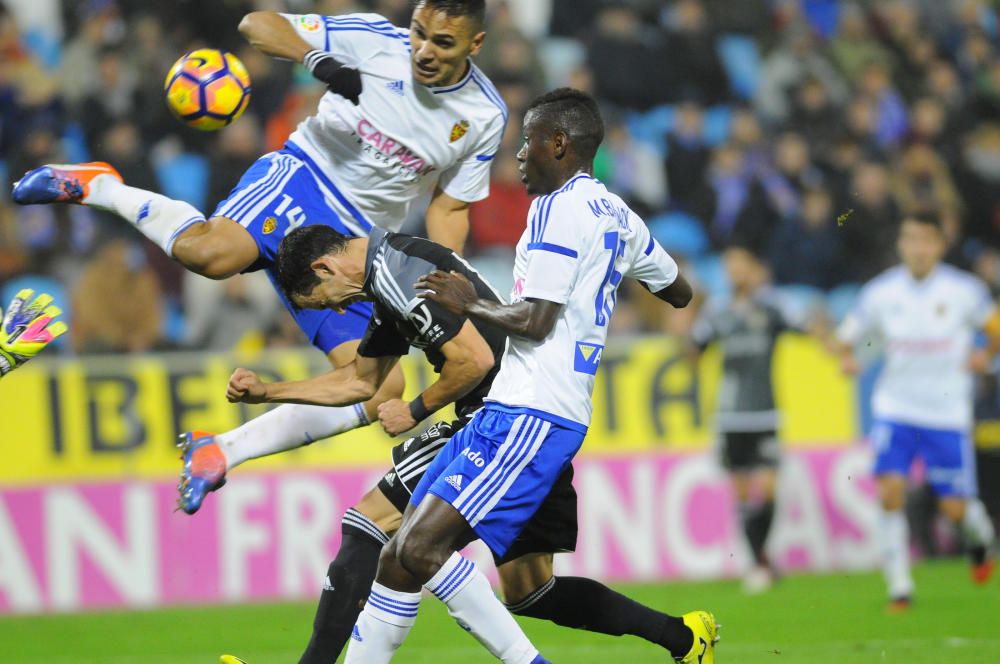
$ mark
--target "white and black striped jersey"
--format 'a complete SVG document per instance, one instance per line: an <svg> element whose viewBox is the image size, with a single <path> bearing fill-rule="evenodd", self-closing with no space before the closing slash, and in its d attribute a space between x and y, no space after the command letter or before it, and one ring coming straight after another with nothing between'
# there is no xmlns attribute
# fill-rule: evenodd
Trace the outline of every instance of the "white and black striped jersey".
<svg viewBox="0 0 1000 664"><path fill-rule="evenodd" d="M436 372L440 372L445 360L441 347L459 333L467 318L451 313L432 301L419 298L414 285L420 277L436 269L459 272L474 284L479 297L500 302L501 298L492 286L473 268L449 249L428 240L375 228L370 234L363 289L374 303L373 315L357 352L366 357L401 356L407 354L411 346L422 349ZM480 384L455 403L455 411L460 416L480 408L500 365L508 337L497 328L472 321L492 350L495 365Z"/></svg>

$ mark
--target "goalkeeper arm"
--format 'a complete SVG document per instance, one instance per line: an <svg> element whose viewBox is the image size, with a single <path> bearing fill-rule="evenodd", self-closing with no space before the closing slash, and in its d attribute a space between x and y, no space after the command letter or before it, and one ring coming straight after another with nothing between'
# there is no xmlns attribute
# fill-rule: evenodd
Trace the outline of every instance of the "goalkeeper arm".
<svg viewBox="0 0 1000 664"><path fill-rule="evenodd" d="M42 293L29 303L34 292L30 289L21 289L10 303L0 325L0 377L4 376L25 363L36 355L57 337L66 332L67 328L63 321L52 321L61 314L61 309L52 304L53 299L50 295Z"/></svg>

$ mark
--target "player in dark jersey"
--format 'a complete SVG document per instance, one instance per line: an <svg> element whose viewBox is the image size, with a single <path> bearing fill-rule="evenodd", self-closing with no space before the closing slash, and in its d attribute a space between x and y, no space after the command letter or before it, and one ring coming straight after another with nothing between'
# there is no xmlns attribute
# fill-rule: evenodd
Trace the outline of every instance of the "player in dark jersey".
<svg viewBox="0 0 1000 664"><path fill-rule="evenodd" d="M363 401L411 346L422 349L440 378L409 404L397 399L379 407L380 422L390 435L410 430L437 410L454 401L457 421L438 423L393 449L393 465L374 490L401 515L427 466L451 437L482 404L500 364L507 340L503 331L449 312L438 304L418 297L414 285L421 276L436 269L461 273L473 283L480 298L500 302L499 296L473 268L447 249L430 241L375 229L368 238L348 238L325 226L317 225L294 230L281 242L276 271L280 287L296 306L339 309L361 299L373 301L374 312L353 363L309 380L264 384L248 369L235 370L226 393L230 401L315 403L321 405L343 405ZM538 511L503 557L495 559L509 611L572 627L616 635L633 634L666 648L671 639L691 640L690 629L677 619L647 608L591 579L553 576L553 553L575 550L577 530L576 496L570 467L561 476ZM389 535L353 507L344 517L342 546L330 568L315 620L312 639L299 664L334 662L348 639L373 582L381 548Z"/></svg>
<svg viewBox="0 0 1000 664"><path fill-rule="evenodd" d="M740 519L754 559L752 567L745 576L744 589L749 592L761 592L773 584L774 572L765 550L774 515L774 497L780 449L777 437L779 418L775 405L772 381L772 365L775 346L780 334L791 327L766 287L766 267L750 249L733 246L724 251L724 262L731 286L730 296L708 301L695 323L691 335L694 346L701 352L716 340L722 344L723 372L719 390L716 423L722 464L729 474L736 494Z"/></svg>

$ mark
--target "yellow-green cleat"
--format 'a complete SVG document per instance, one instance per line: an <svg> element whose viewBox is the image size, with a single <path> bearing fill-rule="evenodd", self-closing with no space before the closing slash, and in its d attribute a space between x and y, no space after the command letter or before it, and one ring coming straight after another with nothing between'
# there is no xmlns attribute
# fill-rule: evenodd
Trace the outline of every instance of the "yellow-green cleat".
<svg viewBox="0 0 1000 664"><path fill-rule="evenodd" d="M232 655L225 654L220 657L220 664L249 664L244 660Z"/></svg>
<svg viewBox="0 0 1000 664"><path fill-rule="evenodd" d="M694 638L692 649L682 658L677 660L683 664L714 664L715 660L714 655L715 646L720 638L719 633L721 626L717 623L713 614L706 611L693 611L682 615L683 622L692 630Z"/></svg>

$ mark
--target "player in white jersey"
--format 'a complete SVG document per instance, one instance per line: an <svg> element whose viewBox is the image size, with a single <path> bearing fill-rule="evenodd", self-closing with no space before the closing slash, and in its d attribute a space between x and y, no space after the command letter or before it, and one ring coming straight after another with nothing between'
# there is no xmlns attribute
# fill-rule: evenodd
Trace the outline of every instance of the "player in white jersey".
<svg viewBox="0 0 1000 664"><path fill-rule="evenodd" d="M593 157L603 137L603 125L593 98L575 90L559 89L532 102L524 119L525 144L518 155L529 193L543 194L531 205L529 225L516 250L514 301L510 305L480 299L470 281L454 273L433 272L417 282L426 297L456 314L495 326L512 335L483 409L440 451L414 492L401 528L383 550L377 578L349 646L346 662L389 662L414 623L424 586L446 604L450 613L501 661L514 664L545 662L514 622L499 619L496 602L476 589L486 583L474 564L457 553L472 538L482 539L496 555L503 555L580 448L591 418L591 394L618 288L623 276L636 278L659 297L675 306L685 306L693 295L673 260L652 238L643 221L592 176ZM711 614L693 611L682 620L670 650L678 661L713 662L717 628Z"/></svg>
<svg viewBox="0 0 1000 664"><path fill-rule="evenodd" d="M994 349L1000 342L1000 318L986 285L973 275L941 263L947 245L938 219L930 216L908 216L901 225L898 248L902 263L869 282L862 290L856 307L836 332L845 370L854 374L858 369L852 348L866 336L876 335L884 341L885 362L873 394L872 409L875 422L870 436L876 452L875 470L882 510L879 534L883 541L884 568L892 611L908 609L915 586L910 573L908 527L904 511L906 480L915 457L923 458L929 483L937 495L942 512L963 529L973 560L972 575L975 582L986 583L993 570L993 527L978 498L971 438L973 395L972 367L987 364L979 351L974 349L974 334L986 329Z"/></svg>
<svg viewBox="0 0 1000 664"><path fill-rule="evenodd" d="M315 114L302 122L282 149L260 158L208 219L187 203L125 185L108 164L51 165L32 170L14 186L13 199L20 204L74 202L111 210L132 224L185 267L215 280L248 270L271 269L281 239L295 227L324 223L349 236L365 236L374 224L398 231L410 202L425 192L433 194L426 215L429 237L460 253L468 230L468 205L489 195L489 168L501 138L508 113L496 90L470 59L482 47L484 0L418 0L408 31L375 14L328 16L256 12L245 16L238 29L253 45L268 55L300 62L329 87ZM185 457L179 504L188 514L198 511L207 493L221 486L227 471L247 460L288 450L368 423L377 416L377 405L402 395L403 377L397 368L373 399L362 406L343 408L284 405L235 430L215 436L201 431L182 435ZM336 368L351 362L372 311L369 303L358 302L341 312L289 309L305 333ZM375 494L357 507L387 531L399 525L396 510Z"/></svg>

